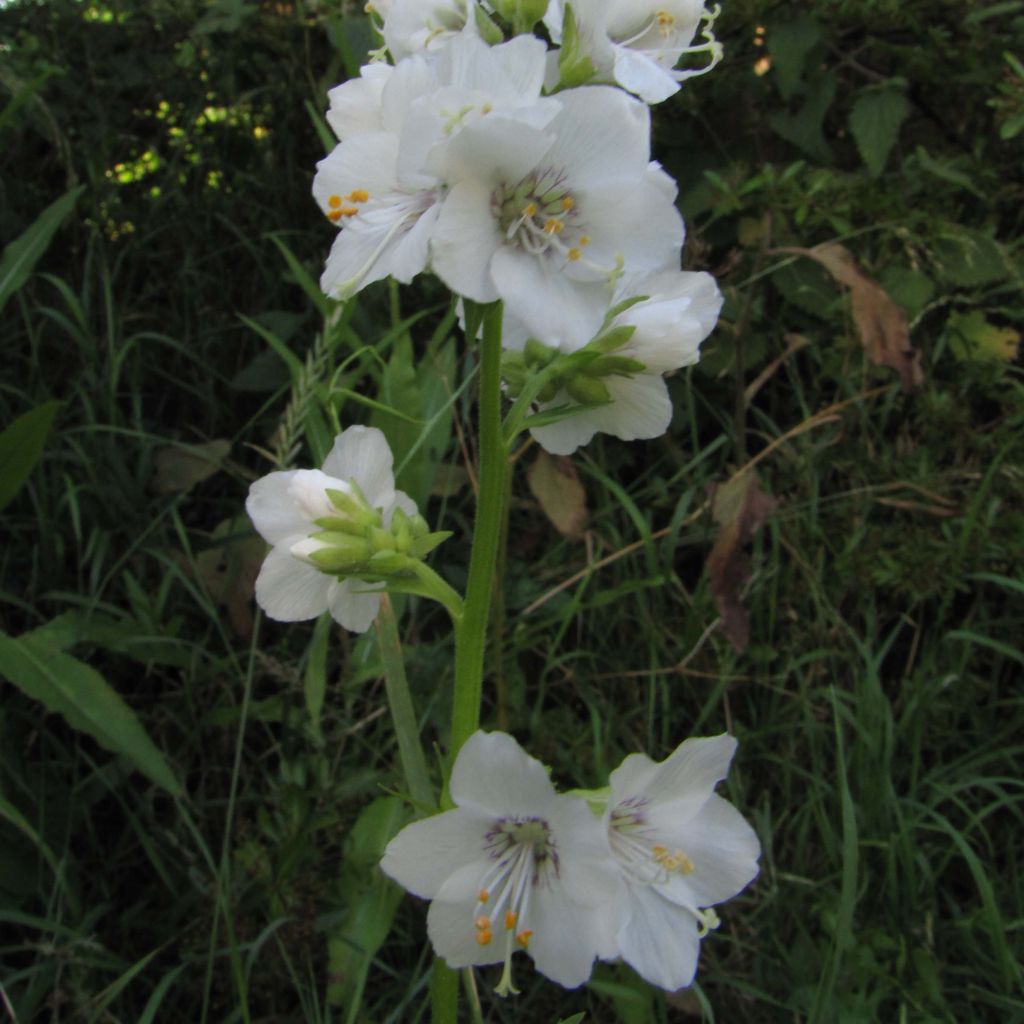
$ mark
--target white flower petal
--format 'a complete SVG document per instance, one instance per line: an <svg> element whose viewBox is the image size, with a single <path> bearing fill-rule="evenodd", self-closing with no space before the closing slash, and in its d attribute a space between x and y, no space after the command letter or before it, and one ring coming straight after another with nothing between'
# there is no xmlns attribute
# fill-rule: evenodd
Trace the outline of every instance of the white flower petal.
<svg viewBox="0 0 1024 1024"><path fill-rule="evenodd" d="M695 867L693 871L672 881L678 885L677 901L691 906L706 907L728 900L742 890L757 876L759 869L760 844L755 832L733 805L716 794L712 794L694 817L688 821L661 813L661 807L652 817L658 829L658 835L669 848L682 850Z"/></svg>
<svg viewBox="0 0 1024 1024"><path fill-rule="evenodd" d="M438 276L456 293L479 302L491 302L499 297L489 273L491 258L505 241L491 210L491 187L484 183L467 181L454 185L442 203L432 242L432 266Z"/></svg>
<svg viewBox="0 0 1024 1024"><path fill-rule="evenodd" d="M650 122L648 108L620 90L609 86L585 86L557 94L563 109L549 127L557 138L545 158L550 166L564 169L574 190L609 183L635 183L642 177L649 161Z"/></svg>
<svg viewBox="0 0 1024 1024"><path fill-rule="evenodd" d="M567 353L575 351L587 344L600 329L604 317L607 292L602 284L570 281L561 272L561 257L537 256L509 247L502 247L494 255L491 265L492 279L509 312L525 324L531 335L546 344Z"/></svg>
<svg viewBox="0 0 1024 1024"><path fill-rule="evenodd" d="M368 582L358 579L335 580L325 576L330 582L327 594L327 604L334 620L351 632L363 633L369 630L379 610L380 604L380 594L384 589L384 583Z"/></svg>
<svg viewBox="0 0 1024 1024"><path fill-rule="evenodd" d="M260 535L271 544L277 544L296 534L305 534L309 529L309 521L301 514L289 492L291 483L297 471L271 472L252 484L246 502L246 511Z"/></svg>
<svg viewBox="0 0 1024 1024"><path fill-rule="evenodd" d="M397 186L396 171L398 152L398 139L392 133L372 132L357 135L337 145L330 154L318 162L313 184L313 196L326 216L337 210L359 210L367 200L356 201L348 198L357 190L366 190L370 199L389 194ZM344 217L335 222L343 228L350 222L350 218Z"/></svg>
<svg viewBox="0 0 1024 1024"><path fill-rule="evenodd" d="M458 754L450 779L450 793L456 804L497 816L540 814L555 797L555 791L543 765L525 752L511 736L503 733L478 731L467 740Z"/></svg>
<svg viewBox="0 0 1024 1024"><path fill-rule="evenodd" d="M645 54L624 46L615 46L613 75L617 83L649 104L657 104L672 96L680 88L679 84L666 69Z"/></svg>
<svg viewBox="0 0 1024 1024"><path fill-rule="evenodd" d="M620 956L648 982L669 991L675 991L692 983L696 969L699 951L698 924L693 914L663 898L654 886L630 886L632 910L628 921L619 934Z"/></svg>
<svg viewBox="0 0 1024 1024"><path fill-rule="evenodd" d="M553 887L537 893L531 906L530 923L533 932L528 950L538 971L566 988L575 988L587 981L591 973L593 962L598 953L597 940L600 935L600 922L595 908L581 906L572 902L561 888Z"/></svg>
<svg viewBox="0 0 1024 1024"><path fill-rule="evenodd" d="M330 105L326 115L327 121L339 139L343 140L357 134L382 130L381 105L382 91L395 68L382 63L372 63L361 68L359 78L347 81L329 90L328 97Z"/></svg>
<svg viewBox="0 0 1024 1024"><path fill-rule="evenodd" d="M496 935L489 944L481 945L477 942L477 933L474 925L478 886L487 869L487 860L481 860L456 869L443 884L430 906L427 920L429 937L436 951L454 969L475 965L484 965L502 962L505 952L504 934Z"/></svg>
<svg viewBox="0 0 1024 1024"><path fill-rule="evenodd" d="M602 378L611 396L611 402L592 411L591 415L599 430L626 441L652 439L665 433L670 423L673 409L666 385L661 376L648 374L638 374L632 377L614 376Z"/></svg>
<svg viewBox="0 0 1024 1024"><path fill-rule="evenodd" d="M351 426L337 436L331 450L323 464L324 472L343 480L355 480L372 507L390 507L394 501L393 455L384 434L377 427Z"/></svg>
<svg viewBox="0 0 1024 1024"><path fill-rule="evenodd" d="M317 617L325 611L331 578L293 557L284 545L274 548L269 552L262 566L255 585L256 600L270 618L287 622L300 621Z"/></svg>
<svg viewBox="0 0 1024 1024"><path fill-rule="evenodd" d="M493 819L465 808L458 808L411 824L402 829L388 844L380 865L383 871L414 895L425 898L435 898L444 882L455 872L469 864L482 864L484 837ZM481 868L479 878L486 868Z"/></svg>
<svg viewBox="0 0 1024 1024"><path fill-rule="evenodd" d="M532 437L548 452L555 455L570 455L579 447L587 444L598 431L599 427L595 419L596 410L586 410L566 417L553 423L529 429ZM543 408L556 407L563 404L571 404L571 400L564 392Z"/></svg>

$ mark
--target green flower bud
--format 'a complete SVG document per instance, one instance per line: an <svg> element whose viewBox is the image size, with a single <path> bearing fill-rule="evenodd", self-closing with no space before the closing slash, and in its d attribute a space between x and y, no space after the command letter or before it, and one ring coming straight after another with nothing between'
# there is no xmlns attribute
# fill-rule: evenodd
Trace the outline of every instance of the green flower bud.
<svg viewBox="0 0 1024 1024"><path fill-rule="evenodd" d="M588 55L583 52L580 42L575 15L571 4L566 3L564 10L562 33L562 43L558 59L561 87L568 88L585 84L596 75L596 68Z"/></svg>
<svg viewBox="0 0 1024 1024"><path fill-rule="evenodd" d="M526 341L523 353L526 364L531 367L540 368L546 367L558 354L556 350L545 345L536 339L530 338Z"/></svg>
<svg viewBox="0 0 1024 1024"><path fill-rule="evenodd" d="M379 525L381 520L380 513L371 507L359 488L353 482L349 491L343 491L329 488L326 493L332 505L340 513L340 518L348 520L354 525L361 527L374 526Z"/></svg>
<svg viewBox="0 0 1024 1024"><path fill-rule="evenodd" d="M476 25L482 39L489 45L496 45L504 41L504 34L501 30L486 13L479 4L473 3Z"/></svg>
<svg viewBox="0 0 1024 1024"><path fill-rule="evenodd" d="M393 538L393 547L400 552L407 552L412 544L413 538L409 518L400 507L396 507L392 513L391 534Z"/></svg>
<svg viewBox="0 0 1024 1024"><path fill-rule="evenodd" d="M332 573L352 571L367 561L374 554L370 543L364 538L359 538L345 532L323 531L296 543L290 549L292 555L311 564L323 572Z"/></svg>
<svg viewBox="0 0 1024 1024"><path fill-rule="evenodd" d="M638 360L626 356L614 355L607 355L599 357L589 364L583 372L588 376L599 377L614 375L630 376L634 374L641 373L646 370L646 365Z"/></svg>
<svg viewBox="0 0 1024 1024"><path fill-rule="evenodd" d="M504 19L511 24L516 34L523 34L530 33L537 22L543 17L547 7L547 0L492 0L492 5L497 13Z"/></svg>
<svg viewBox="0 0 1024 1024"><path fill-rule="evenodd" d="M612 353L624 347L632 337L636 330L636 325L620 325L600 334L585 347L589 350L593 350L603 353Z"/></svg>
<svg viewBox="0 0 1024 1024"><path fill-rule="evenodd" d="M600 379L584 376L575 376L566 382L566 391L573 399L581 404L603 404L611 401L611 395L607 387Z"/></svg>

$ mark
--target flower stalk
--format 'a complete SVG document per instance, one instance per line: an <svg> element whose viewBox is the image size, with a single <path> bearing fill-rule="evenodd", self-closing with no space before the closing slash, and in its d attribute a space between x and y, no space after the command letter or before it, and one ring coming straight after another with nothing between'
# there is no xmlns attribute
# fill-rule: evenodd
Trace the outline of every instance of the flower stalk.
<svg viewBox="0 0 1024 1024"><path fill-rule="evenodd" d="M501 409L501 360L502 304L496 301L483 309L479 385L479 492L464 609L461 623L456 626L455 679L450 753L453 758L464 743L478 728L489 614L506 494L506 469L508 449L502 430Z"/></svg>

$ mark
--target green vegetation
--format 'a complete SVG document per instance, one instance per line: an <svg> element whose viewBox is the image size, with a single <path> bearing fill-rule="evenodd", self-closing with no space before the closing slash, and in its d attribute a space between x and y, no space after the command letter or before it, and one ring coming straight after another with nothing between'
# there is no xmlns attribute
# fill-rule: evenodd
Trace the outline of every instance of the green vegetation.
<svg viewBox="0 0 1024 1024"><path fill-rule="evenodd" d="M1024 2L841 0L819 5L729 0L717 25L727 59L655 112L657 156L680 182L689 268L713 271L727 300L701 364L671 380L677 410L670 435L645 445L598 439L571 460L580 484L547 494L531 448L516 461L494 673L485 691L484 722L520 736L565 787L596 785L631 750L662 757L687 735L732 730L741 744L726 796L755 824L765 849L759 881L722 909L723 927L704 943L697 987L666 998L613 964L571 993L520 970L517 1000L496 1000L490 970L477 973L483 1020L647 1024L687 1020L762 1022L1024 1022L1024 385L1017 351L1024 314ZM330 140L320 116L327 87L354 73L373 40L359 5L335 0L260 3L237 0L15 0L0 9L0 447L0 676L0 1019L44 1022L413 1022L428 1019L430 964L423 909L375 871L382 845L411 815L384 706L383 662L373 634L354 638L327 622L289 627L259 620L250 592L264 549L242 512L248 483L280 463L319 465L338 426L369 422L388 433L402 485L452 539L432 556L435 570L461 588L468 563L472 360L440 288L372 286L338 312L314 285L333 235L308 195L314 167ZM778 507L747 547L752 573L734 598L749 613L749 645L739 652L722 630L707 562L717 532L708 491L751 461ZM398 611L410 682L428 753L446 742L451 639L444 610L408 597Z"/></svg>

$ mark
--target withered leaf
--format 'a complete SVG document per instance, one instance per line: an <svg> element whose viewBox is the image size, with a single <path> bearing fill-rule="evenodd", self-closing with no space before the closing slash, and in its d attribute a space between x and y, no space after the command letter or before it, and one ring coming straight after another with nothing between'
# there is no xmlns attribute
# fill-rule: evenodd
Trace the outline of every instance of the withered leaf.
<svg viewBox="0 0 1024 1024"><path fill-rule="evenodd" d="M251 636L254 622L253 605L254 587L268 546L260 537L251 535L251 525L245 515L222 521L214 529L211 539L223 542L200 553L195 559L195 572L215 601L225 606L232 629L236 635L246 638Z"/></svg>
<svg viewBox="0 0 1024 1024"><path fill-rule="evenodd" d="M723 630L737 652L745 650L749 637L749 624L747 614L740 601L741 589L751 575L750 560L742 549L779 506L779 501L759 490L755 472L747 471L714 488L711 498L712 517L720 528L706 562L712 595L723 622Z"/></svg>
<svg viewBox="0 0 1024 1024"><path fill-rule="evenodd" d="M897 372L904 392L916 391L923 383L920 353L911 347L906 313L878 283L864 273L848 249L837 243L828 242L811 248L796 248L784 250L812 258L825 268L835 280L849 288L851 295L851 311L859 339L869 358L874 364L891 368Z"/></svg>
<svg viewBox="0 0 1024 1024"><path fill-rule="evenodd" d="M585 490L570 459L565 456L553 456L543 450L539 450L536 458L527 472L528 486L548 519L563 536L575 538L582 534L588 519Z"/></svg>
<svg viewBox="0 0 1024 1024"><path fill-rule="evenodd" d="M161 493L185 490L215 474L221 467L230 450L230 441L218 439L203 444L193 445L176 444L163 447L157 452L155 460L155 471L151 486L154 491Z"/></svg>

